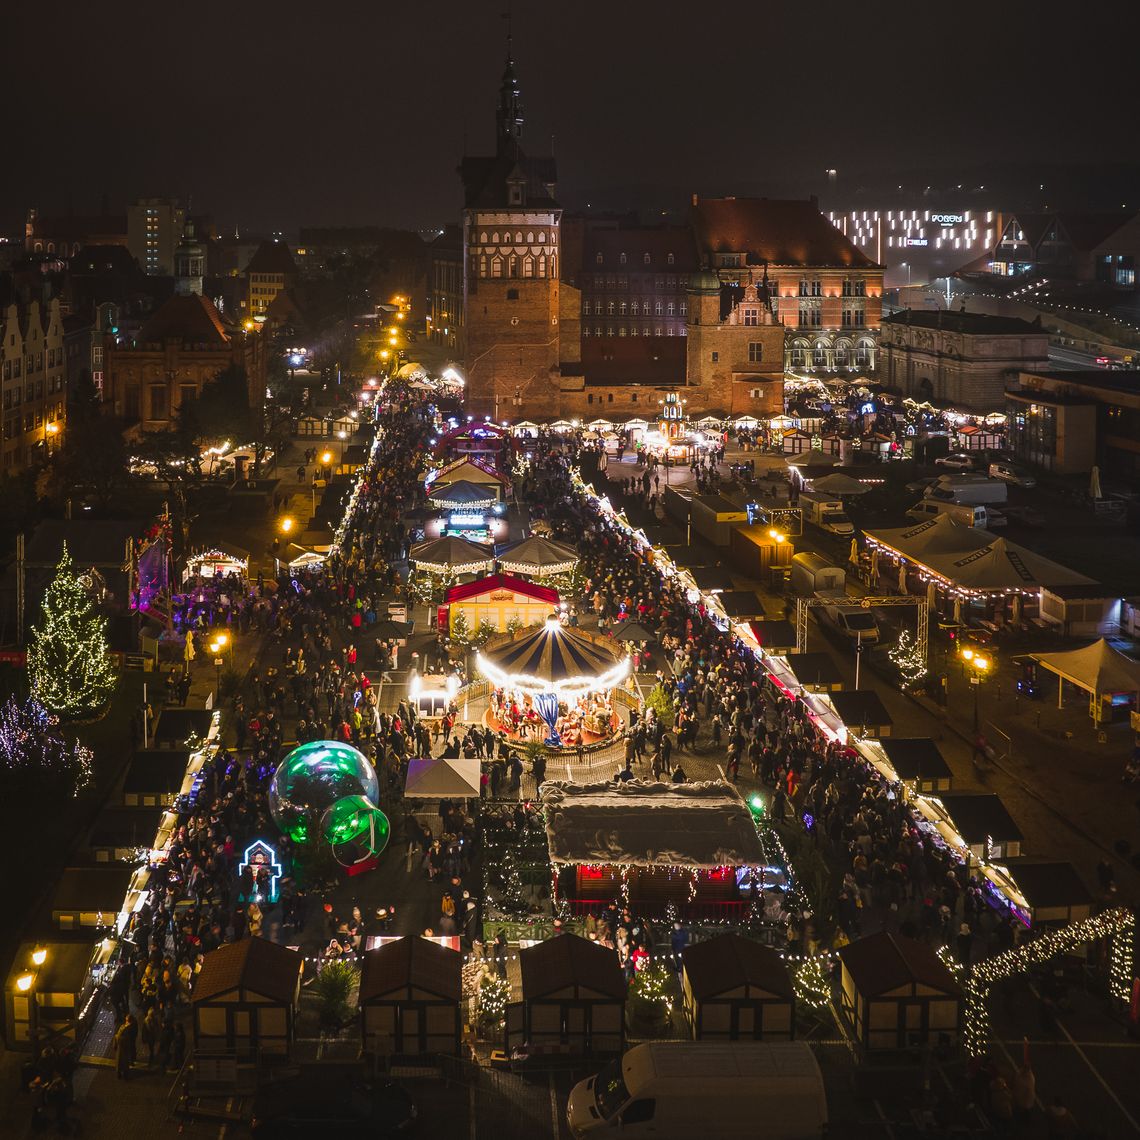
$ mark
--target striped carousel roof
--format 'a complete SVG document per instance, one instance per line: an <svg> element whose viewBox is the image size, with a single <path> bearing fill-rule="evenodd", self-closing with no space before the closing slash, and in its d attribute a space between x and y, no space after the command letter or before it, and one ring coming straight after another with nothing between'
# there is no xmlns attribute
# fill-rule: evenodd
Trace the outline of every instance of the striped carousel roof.
<svg viewBox="0 0 1140 1140"><path fill-rule="evenodd" d="M566 628L553 619L540 629L525 631L509 640L487 648L478 657L479 669L494 683L537 692L575 689L608 688L618 684L629 672L629 659L619 646L598 640Z"/></svg>

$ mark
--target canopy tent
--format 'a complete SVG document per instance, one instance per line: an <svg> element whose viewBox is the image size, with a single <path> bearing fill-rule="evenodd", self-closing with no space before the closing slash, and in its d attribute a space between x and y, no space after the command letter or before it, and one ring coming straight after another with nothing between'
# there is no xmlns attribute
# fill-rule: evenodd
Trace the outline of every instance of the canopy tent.
<svg viewBox="0 0 1140 1140"><path fill-rule="evenodd" d="M549 620L539 630L528 630L497 643L491 642L477 655L477 666L484 676L494 684L533 693L569 693L613 688L629 675L630 661L621 648L614 643L563 627L557 620Z"/></svg>
<svg viewBox="0 0 1140 1140"><path fill-rule="evenodd" d="M424 799L457 798L476 798L480 796L480 760L474 757L460 758L423 758L409 760L404 797Z"/></svg>
<svg viewBox="0 0 1140 1140"><path fill-rule="evenodd" d="M787 456L784 461L788 467L802 469L833 467L840 463L839 455L826 454L818 449L810 449L796 454Z"/></svg>
<svg viewBox="0 0 1140 1140"><path fill-rule="evenodd" d="M701 417L695 421L696 426L703 429L720 428L724 422L723 417L710 414Z"/></svg>
<svg viewBox="0 0 1140 1140"><path fill-rule="evenodd" d="M846 495L861 495L867 493L871 488L854 478L841 472L833 472L820 478L813 479L811 490L828 494L841 496Z"/></svg>
<svg viewBox="0 0 1140 1140"><path fill-rule="evenodd" d="M767 859L749 808L731 785L721 780L678 784L634 780L580 785L563 781L544 782L541 792L545 814L549 855L554 864L618 864L644 867L679 866L702 868L764 866Z"/></svg>
<svg viewBox="0 0 1140 1140"><path fill-rule="evenodd" d="M511 430L513 435L537 435L539 431L539 425L533 421L523 420L512 425Z"/></svg>
<svg viewBox="0 0 1140 1140"><path fill-rule="evenodd" d="M564 573L574 568L579 560L576 551L570 547L546 538L533 535L508 547L498 555L499 566L505 572L528 575L537 578Z"/></svg>
<svg viewBox="0 0 1140 1140"><path fill-rule="evenodd" d="M236 546L218 543L211 547L195 551L187 558L185 571L182 577L184 581L196 575L203 577L223 577L232 573L244 576L248 571L250 552Z"/></svg>
<svg viewBox="0 0 1140 1140"><path fill-rule="evenodd" d="M443 487L464 480L480 486L496 485L506 489L509 485L509 480L503 475L474 456L464 456L450 462L424 479L430 493Z"/></svg>
<svg viewBox="0 0 1140 1140"><path fill-rule="evenodd" d="M1059 682L1068 681L1090 694L1099 707L1101 701L1118 694L1130 694L1140 704L1140 664L1116 650L1103 638L1082 648L1066 651L1030 655L1042 667L1058 676Z"/></svg>
<svg viewBox="0 0 1140 1140"><path fill-rule="evenodd" d="M327 552L323 553L295 543L289 543L284 552L281 561L286 563L290 570L294 570L321 564L326 560Z"/></svg>
<svg viewBox="0 0 1140 1140"><path fill-rule="evenodd" d="M597 432L606 431L613 429L615 425L613 421L603 418L597 418L590 421L587 426L590 430Z"/></svg>
<svg viewBox="0 0 1140 1140"><path fill-rule="evenodd" d="M733 426L739 428L756 428L759 424L757 417L749 414L744 414L734 417L731 421Z"/></svg>
<svg viewBox="0 0 1140 1140"><path fill-rule="evenodd" d="M493 564L492 552L486 547L458 537L443 537L414 545L409 552L409 560L418 569L439 572L462 573L474 573L480 570L490 569Z"/></svg>
<svg viewBox="0 0 1140 1140"><path fill-rule="evenodd" d="M657 633L646 626L640 621L627 619L616 626L613 631L614 640L625 642L655 642L657 638Z"/></svg>
<svg viewBox="0 0 1140 1140"><path fill-rule="evenodd" d="M441 508L476 508L489 507L498 502L497 490L485 484L480 485L468 480L461 480L441 486L436 483L429 495L430 503Z"/></svg>

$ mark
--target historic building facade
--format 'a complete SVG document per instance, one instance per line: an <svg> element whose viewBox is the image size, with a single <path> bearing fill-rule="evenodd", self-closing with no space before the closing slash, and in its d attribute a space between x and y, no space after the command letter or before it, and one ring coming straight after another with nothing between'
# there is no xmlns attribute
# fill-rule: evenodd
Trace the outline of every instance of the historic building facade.
<svg viewBox="0 0 1140 1140"><path fill-rule="evenodd" d="M23 306L9 305L4 313L0 346L0 375L2 379L2 473L17 473L54 451L62 441L66 396L66 365L63 322L58 299L53 299L45 309L36 301Z"/></svg>
<svg viewBox="0 0 1140 1140"><path fill-rule="evenodd" d="M1048 368L1048 333L1044 328L1021 319L960 311L905 309L891 315L882 321L879 349L881 355L879 373L884 384L918 400L945 400L957 407L981 412L1003 410L1006 389L1014 384L1019 373Z"/></svg>
<svg viewBox="0 0 1140 1140"><path fill-rule="evenodd" d="M876 345L881 319L884 268L866 256L822 215L815 200L781 200L746 198L701 199L693 197L691 220L703 268L716 273L721 281L745 285L758 274L766 274L773 316L786 328L784 365L789 371L844 373L870 370L876 367Z"/></svg>

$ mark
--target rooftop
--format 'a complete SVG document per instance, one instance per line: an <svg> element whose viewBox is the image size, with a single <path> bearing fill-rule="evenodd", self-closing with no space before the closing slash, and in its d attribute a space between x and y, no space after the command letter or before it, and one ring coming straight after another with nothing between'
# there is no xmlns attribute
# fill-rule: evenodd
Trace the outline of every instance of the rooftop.
<svg viewBox="0 0 1140 1140"><path fill-rule="evenodd" d="M370 950L363 956L359 992L360 1002L406 995L408 989L424 991L443 999L458 1002L461 996L462 956L455 951L413 934Z"/></svg>
<svg viewBox="0 0 1140 1140"><path fill-rule="evenodd" d="M736 934L725 934L686 947L683 953L684 970L689 979L694 996L700 1001L734 990L760 990L767 994L793 1001L793 990L788 968L776 950Z"/></svg>
<svg viewBox="0 0 1140 1140"><path fill-rule="evenodd" d="M1036 334L1046 336L1048 331L1039 324L1031 323L1020 318L1000 316L956 310L931 310L907 308L883 317L882 325L936 329L970 335L1015 335L1020 336Z"/></svg>
<svg viewBox="0 0 1140 1140"><path fill-rule="evenodd" d="M212 302L203 295L173 295L143 324L135 341L139 344L151 344L169 341L179 341L186 344L209 345L221 348L228 345L229 341L219 314Z"/></svg>
<svg viewBox="0 0 1140 1140"><path fill-rule="evenodd" d="M952 974L928 944L898 935L882 932L858 940L839 950L840 959L864 997L872 997L892 991L916 982L941 992L960 996L961 992Z"/></svg>
<svg viewBox="0 0 1140 1140"><path fill-rule="evenodd" d="M287 244L279 241L266 241L260 245L246 267L246 273L289 276L296 272L295 264Z"/></svg>
<svg viewBox="0 0 1140 1140"><path fill-rule="evenodd" d="M192 1002L196 1004L222 995L239 988L247 988L259 995L279 1003L293 1003L304 959L299 952L259 937L247 937L239 941L226 944L206 954L193 991Z"/></svg>
<svg viewBox="0 0 1140 1140"><path fill-rule="evenodd" d="M705 253L738 252L747 254L747 265L800 266L837 266L855 269L871 269L876 265L829 222L813 200L786 200L730 197L695 201L692 211L692 220L699 247Z"/></svg>

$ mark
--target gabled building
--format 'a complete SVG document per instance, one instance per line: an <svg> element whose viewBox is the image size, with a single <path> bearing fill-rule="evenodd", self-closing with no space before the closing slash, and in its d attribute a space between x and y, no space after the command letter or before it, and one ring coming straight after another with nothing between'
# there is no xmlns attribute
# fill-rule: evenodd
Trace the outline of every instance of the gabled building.
<svg viewBox="0 0 1140 1140"><path fill-rule="evenodd" d="M2 379L2 460L0 468L4 474L13 474L44 458L59 446L65 418L66 361L64 347L64 330L59 301L54 298L46 308L34 301L22 306L10 304L3 315L0 337L0 375Z"/></svg>
<svg viewBox="0 0 1140 1140"><path fill-rule="evenodd" d="M1028 276L1086 283L1096 282L1121 289L1136 289L1136 267L1140 257L1140 213L1059 213L1020 213L1009 218L991 251L985 268L991 275L1006 277Z"/></svg>
<svg viewBox="0 0 1140 1140"><path fill-rule="evenodd" d="M296 266L287 244L275 240L262 243L246 267L247 293L245 304L245 317L259 322L264 320L270 306L278 294L291 286L296 276Z"/></svg>

